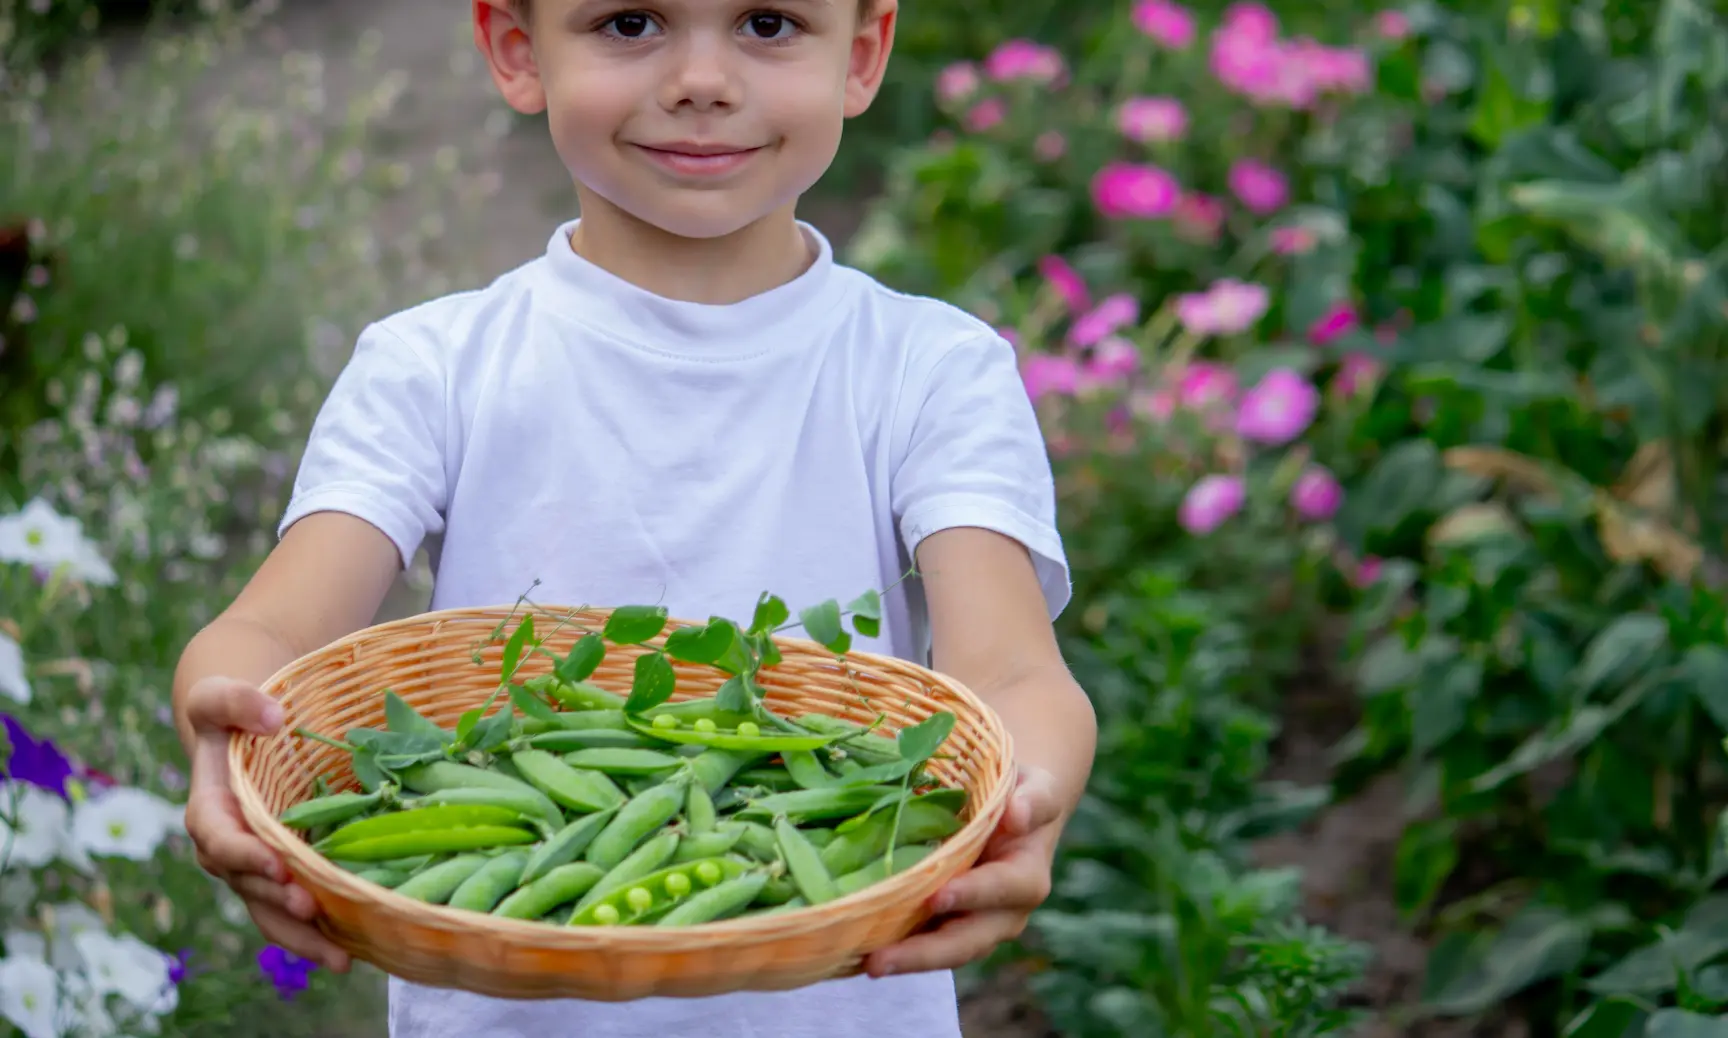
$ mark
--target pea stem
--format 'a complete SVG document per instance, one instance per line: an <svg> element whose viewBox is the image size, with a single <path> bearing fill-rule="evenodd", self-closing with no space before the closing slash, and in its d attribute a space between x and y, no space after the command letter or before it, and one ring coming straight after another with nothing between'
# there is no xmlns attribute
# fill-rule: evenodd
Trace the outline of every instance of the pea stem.
<svg viewBox="0 0 1728 1038"><path fill-rule="evenodd" d="M356 752L358 748L344 741L325 736L302 727L298 727L293 730L296 735L351 753Z"/></svg>

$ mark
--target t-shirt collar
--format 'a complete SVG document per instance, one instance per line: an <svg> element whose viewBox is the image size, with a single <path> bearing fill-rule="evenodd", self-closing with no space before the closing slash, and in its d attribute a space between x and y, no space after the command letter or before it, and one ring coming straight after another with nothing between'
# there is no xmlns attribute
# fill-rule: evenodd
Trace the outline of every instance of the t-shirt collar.
<svg viewBox="0 0 1728 1038"><path fill-rule="evenodd" d="M826 305L835 261L831 243L818 229L802 220L796 224L817 249L813 262L799 275L786 283L732 304L709 304L671 299L639 287L582 257L569 246L570 235L580 219L563 222L548 241L546 259L552 285L550 304L572 318L624 341L655 351L709 359L760 354L789 338L788 329L810 329L810 316Z"/></svg>

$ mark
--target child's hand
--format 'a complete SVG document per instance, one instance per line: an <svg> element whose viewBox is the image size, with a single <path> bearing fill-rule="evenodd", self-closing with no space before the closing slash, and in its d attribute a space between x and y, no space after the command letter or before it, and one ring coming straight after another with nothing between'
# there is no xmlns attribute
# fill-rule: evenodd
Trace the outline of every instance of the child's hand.
<svg viewBox="0 0 1728 1038"><path fill-rule="evenodd" d="M864 965L872 977L954 968L986 956L1001 943L1021 935L1031 914L1048 897L1051 886L1051 869L1060 827L1061 808L1052 776L1041 768L1021 766L1015 792L999 826L987 844L975 868L951 881L931 899L936 914L954 914L939 927L873 953Z"/></svg>

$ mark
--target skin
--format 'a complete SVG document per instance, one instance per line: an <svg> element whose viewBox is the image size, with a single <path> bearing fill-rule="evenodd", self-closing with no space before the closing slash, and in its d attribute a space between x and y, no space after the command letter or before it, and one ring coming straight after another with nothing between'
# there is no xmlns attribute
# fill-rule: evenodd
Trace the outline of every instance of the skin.
<svg viewBox="0 0 1728 1038"><path fill-rule="evenodd" d="M795 225L795 203L832 161L844 121L865 111L879 88L894 36L896 0L878 0L863 18L852 0L657 0L645 20L620 20L634 9L615 0L538 0L531 18L518 18L506 0L475 0L475 39L505 100L524 113L545 112L556 149L571 170L583 216L571 248L623 279L669 298L716 304L745 299L796 277L812 259ZM951 968L979 958L1022 931L1031 912L1048 897L1056 841L1081 796L1095 753L1096 717L1061 658L1029 555L1020 543L981 528L938 532L920 544L917 559L929 605L936 668L962 680L1001 713L1016 741L1019 778L1010 808L978 864L935 895L938 925L871 956L865 967L873 975ZM394 546L377 528L344 513L317 513L293 524L235 600L187 645L177 667L173 692L177 724L192 767L186 820L201 866L233 887L266 938L339 974L350 969L349 957L314 928L315 903L288 875L281 860L247 828L230 788L225 748L232 730L272 734L283 724L280 708L256 687L279 668L373 621L402 565ZM680 174L642 149L684 141L758 148L725 176Z"/></svg>

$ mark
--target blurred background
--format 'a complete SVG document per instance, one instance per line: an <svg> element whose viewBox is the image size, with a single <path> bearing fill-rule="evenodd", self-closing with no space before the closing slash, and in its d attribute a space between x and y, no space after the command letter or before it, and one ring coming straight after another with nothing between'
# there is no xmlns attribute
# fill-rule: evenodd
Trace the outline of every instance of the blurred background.
<svg viewBox="0 0 1728 1038"><path fill-rule="evenodd" d="M1728 26L1720 0L1460 0L1450 3L905 0L889 85L802 210L854 264L898 288L947 298L1015 340L1055 461L1077 589L1060 634L1101 719L1097 773L1059 857L1054 894L1021 941L961 977L968 1038L1416 1036L1728 1037L1728 586L1728 494L1718 464L1728 426ZM237 902L198 869L178 824L186 776L168 711L171 670L184 641L230 599L269 547L310 419L361 325L383 313L491 278L539 254L574 196L541 128L498 102L469 38L466 3L298 0L285 3L0 0L0 694L8 777L0 805L0 1034L364 1037L386 1033L377 971L331 977L264 947ZM422 560L385 614L422 609L430 583Z"/></svg>

